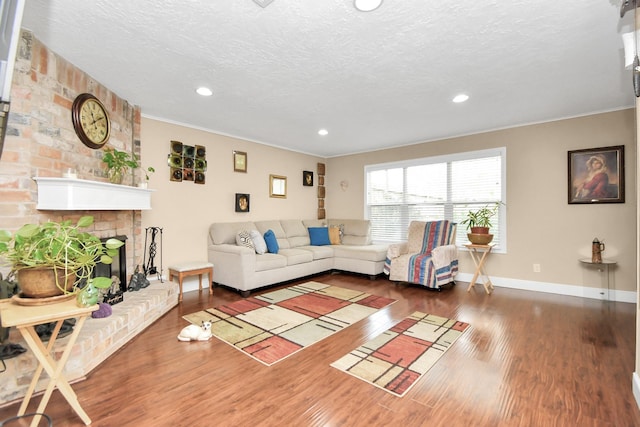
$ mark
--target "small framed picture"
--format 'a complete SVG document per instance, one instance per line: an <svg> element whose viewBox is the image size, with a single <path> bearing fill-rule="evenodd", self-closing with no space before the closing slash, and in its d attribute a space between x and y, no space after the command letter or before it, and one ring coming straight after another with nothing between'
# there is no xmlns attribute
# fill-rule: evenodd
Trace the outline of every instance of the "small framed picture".
<svg viewBox="0 0 640 427"><path fill-rule="evenodd" d="M234 149L233 153L233 157L234 171L237 172L247 172L247 154L246 152L236 151Z"/></svg>
<svg viewBox="0 0 640 427"><path fill-rule="evenodd" d="M311 171L303 171L303 186L313 186L313 172Z"/></svg>
<svg viewBox="0 0 640 427"><path fill-rule="evenodd" d="M568 151L568 204L621 203L625 203L624 172L624 146L606 147Z"/></svg>
<svg viewBox="0 0 640 427"><path fill-rule="evenodd" d="M249 212L250 210L250 194L236 193L235 196L235 212Z"/></svg>

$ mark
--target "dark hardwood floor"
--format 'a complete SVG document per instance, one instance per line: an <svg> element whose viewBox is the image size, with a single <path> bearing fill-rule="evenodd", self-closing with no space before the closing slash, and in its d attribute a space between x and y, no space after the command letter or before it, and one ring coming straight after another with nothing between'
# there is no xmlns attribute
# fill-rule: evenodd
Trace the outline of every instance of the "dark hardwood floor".
<svg viewBox="0 0 640 427"><path fill-rule="evenodd" d="M396 285L383 278L373 281L361 275L327 274L308 279L394 298L399 301L374 315L268 368L213 337L209 342L179 342L176 337L186 324L181 315L240 299L240 295L224 288L215 288L213 297L206 291L185 293L184 301L93 371L86 380L72 385L94 426L543 426L640 426L640 412L632 396L635 344L635 305L498 288L488 297L480 286L468 294L462 281L452 289L435 292L407 285ZM417 310L467 322L472 326L404 397L399 398L329 366L334 361ZM84 425L56 390L46 410L56 427ZM0 420L16 415L18 404L0 409Z"/></svg>

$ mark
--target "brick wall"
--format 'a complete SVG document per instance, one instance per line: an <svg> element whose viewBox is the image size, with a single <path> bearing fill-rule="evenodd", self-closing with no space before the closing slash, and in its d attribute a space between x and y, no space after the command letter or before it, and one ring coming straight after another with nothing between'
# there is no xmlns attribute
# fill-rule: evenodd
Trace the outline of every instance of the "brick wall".
<svg viewBox="0 0 640 427"><path fill-rule="evenodd" d="M135 265L143 263L144 241L140 211L36 211L37 189L33 176L61 177L64 170L71 167L77 170L78 178L96 181L107 181L102 162L103 150L95 150L85 146L76 136L71 119L71 106L76 96L84 92L93 93L109 111L112 126L111 137L107 145L125 151L140 153L140 109L115 94L78 68L46 47L28 31L22 30L11 93L11 104L6 137L0 164L0 229L13 231L26 223L37 223L49 220L76 219L84 215L94 215L93 233L99 237L127 235L127 271L129 275L133 272ZM139 177L127 177L125 183L129 185L139 181ZM7 274L8 267L0 267L0 272Z"/></svg>

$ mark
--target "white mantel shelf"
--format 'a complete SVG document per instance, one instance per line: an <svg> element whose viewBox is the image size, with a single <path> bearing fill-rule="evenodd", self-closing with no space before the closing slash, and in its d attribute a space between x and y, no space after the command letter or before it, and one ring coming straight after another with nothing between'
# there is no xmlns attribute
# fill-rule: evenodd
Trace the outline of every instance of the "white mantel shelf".
<svg viewBox="0 0 640 427"><path fill-rule="evenodd" d="M38 187L38 197L36 209L41 210L151 210L151 193L155 190L122 185L78 179L47 177L34 177Z"/></svg>

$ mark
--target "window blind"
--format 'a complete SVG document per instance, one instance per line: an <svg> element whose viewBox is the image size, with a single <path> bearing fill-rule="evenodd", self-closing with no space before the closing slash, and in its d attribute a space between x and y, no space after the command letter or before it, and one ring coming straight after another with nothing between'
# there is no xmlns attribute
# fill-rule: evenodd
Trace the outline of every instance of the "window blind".
<svg viewBox="0 0 640 427"><path fill-rule="evenodd" d="M492 218L491 232L498 247L505 248L506 233L504 217L504 207L506 190L504 185L506 148L460 153L451 155L411 160L389 164L372 165L365 167L366 183L366 210L365 215L371 222L372 240L382 242L396 242L406 240L409 222L413 220L425 221L447 219L458 223L456 242L461 244L467 241L467 227L461 223L469 210L474 210L490 205L500 204L497 215Z"/></svg>

